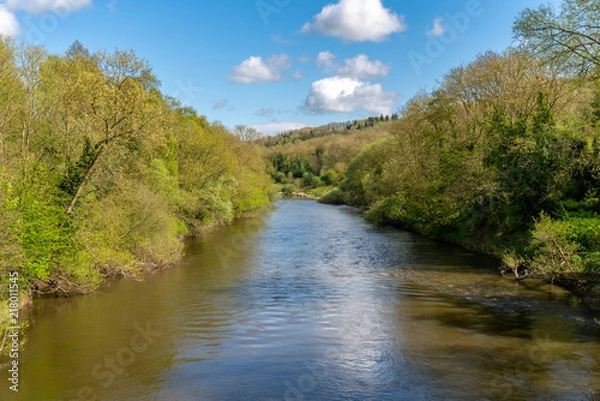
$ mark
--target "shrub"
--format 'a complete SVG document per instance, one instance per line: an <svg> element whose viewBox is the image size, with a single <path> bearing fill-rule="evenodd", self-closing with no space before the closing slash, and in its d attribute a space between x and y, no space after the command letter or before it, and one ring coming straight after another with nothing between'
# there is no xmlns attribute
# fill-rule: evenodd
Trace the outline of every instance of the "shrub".
<svg viewBox="0 0 600 401"><path fill-rule="evenodd" d="M313 181L317 178L314 174L310 173L304 173L302 177L302 186L311 186Z"/></svg>
<svg viewBox="0 0 600 401"><path fill-rule="evenodd" d="M339 182L339 177L337 173L333 170L326 171L328 172L322 174L320 178L323 183L327 186L333 186L338 184Z"/></svg>
<svg viewBox="0 0 600 401"><path fill-rule="evenodd" d="M393 195L375 203L366 213L365 217L370 221L386 224L401 225L406 225L409 219L408 213L406 209L406 199L398 195Z"/></svg>
<svg viewBox="0 0 600 401"><path fill-rule="evenodd" d="M282 193L286 195L290 195L297 192L298 190L298 188L293 184L289 184L291 185L287 185L282 189Z"/></svg>
<svg viewBox="0 0 600 401"><path fill-rule="evenodd" d="M552 220L548 215L542 214L538 221L536 221L531 244L535 255L531 263L531 266L535 272L546 274L567 273L581 270L581 258L574 258L575 252L581 248L581 245L571 239L569 233L569 224L563 221Z"/></svg>
<svg viewBox="0 0 600 401"><path fill-rule="evenodd" d="M344 192L338 188L336 188L322 196L319 200L320 203L335 205L341 205L346 203L345 200Z"/></svg>
<svg viewBox="0 0 600 401"><path fill-rule="evenodd" d="M287 183L288 180L286 175L282 172L277 171L273 176L273 178L276 183L280 183L282 184Z"/></svg>

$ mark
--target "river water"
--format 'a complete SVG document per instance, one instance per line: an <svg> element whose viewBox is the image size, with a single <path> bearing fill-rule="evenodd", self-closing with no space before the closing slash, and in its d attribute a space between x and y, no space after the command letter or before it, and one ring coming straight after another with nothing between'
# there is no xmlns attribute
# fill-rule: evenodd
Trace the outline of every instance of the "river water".
<svg viewBox="0 0 600 401"><path fill-rule="evenodd" d="M600 400L600 327L594 317L555 287L532 288L498 276L496 261L406 232L376 227L365 222L356 210L297 200L283 200L269 213L205 235L189 242L182 264L140 281L120 281L91 296L63 300L49 299L36 301L26 333L27 347L20 355L20 393L9 392L6 367L1 374L0 400L267 400Z"/></svg>

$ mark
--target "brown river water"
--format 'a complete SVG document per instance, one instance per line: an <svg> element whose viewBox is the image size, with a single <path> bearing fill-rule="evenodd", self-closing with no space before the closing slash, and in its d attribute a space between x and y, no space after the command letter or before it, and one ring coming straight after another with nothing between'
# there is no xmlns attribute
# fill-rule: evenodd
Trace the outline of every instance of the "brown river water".
<svg viewBox="0 0 600 401"><path fill-rule="evenodd" d="M26 347L19 356L20 393L10 392L6 365L0 374L0 400L141 400L284 400L600 400L600 316L584 309L560 289L545 286L536 289L497 274L497 261L403 231L378 227L365 222L357 210L301 200L282 200L267 214L204 235L188 243L184 260L177 266L139 281L123 280L101 289L97 294L70 299L39 299L30 313Z"/></svg>

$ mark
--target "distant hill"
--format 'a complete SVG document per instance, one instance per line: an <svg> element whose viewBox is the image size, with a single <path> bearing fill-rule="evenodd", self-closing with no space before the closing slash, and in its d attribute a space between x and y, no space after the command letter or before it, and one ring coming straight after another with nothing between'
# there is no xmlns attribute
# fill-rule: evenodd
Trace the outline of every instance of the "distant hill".
<svg viewBox="0 0 600 401"><path fill-rule="evenodd" d="M257 143L268 148L277 146L281 146L329 136L334 135L349 135L388 123L399 118L398 114L394 114L390 116L382 115L378 117L374 116L363 120L356 120L338 123L331 123L318 127L306 127L301 129L288 131L275 136L264 137L257 140Z"/></svg>
<svg viewBox="0 0 600 401"><path fill-rule="evenodd" d="M351 121L344 123L332 123L314 128L309 127L291 131L272 137L263 137L255 142L263 146L263 157L272 164L271 175L278 181L285 181L289 178L300 178L308 174L319 176L332 171L341 176L345 173L347 166L361 151L364 147L389 135L390 124L399 117L395 115L389 116L371 117L367 119Z"/></svg>

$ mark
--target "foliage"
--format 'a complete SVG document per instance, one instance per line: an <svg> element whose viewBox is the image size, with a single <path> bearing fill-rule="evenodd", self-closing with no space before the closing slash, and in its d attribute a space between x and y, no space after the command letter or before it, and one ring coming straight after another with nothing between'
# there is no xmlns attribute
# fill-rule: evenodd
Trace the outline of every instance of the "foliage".
<svg viewBox="0 0 600 401"><path fill-rule="evenodd" d="M241 138L218 124L210 124L193 110L161 94L149 64L130 51L91 53L77 41L65 55L49 55L42 48L15 45L4 38L0 42L0 191L0 253L0 273L15 270L20 273L23 290L63 293L90 291L107 276L132 275L177 261L182 251L181 238L215 224L226 224L247 212L267 206L270 201L270 182L258 146L250 141L255 131L239 128L247 137Z"/></svg>
<svg viewBox="0 0 600 401"><path fill-rule="evenodd" d="M320 203L336 205L341 205L346 203L345 199L345 195L343 191L338 188L336 188L328 192L319 198Z"/></svg>
<svg viewBox="0 0 600 401"><path fill-rule="evenodd" d="M564 0L559 9L550 4L545 4L536 9L526 8L519 16L514 25L515 38L523 42L524 47L553 65L572 73L580 74L597 73L600 65L600 28L597 23L600 19L600 0Z"/></svg>
<svg viewBox="0 0 600 401"><path fill-rule="evenodd" d="M406 199L398 195L392 195L394 196L387 197L373 204L365 215L366 219L373 222L385 223L385 224L406 226L410 218L409 214L406 207L407 202Z"/></svg>
<svg viewBox="0 0 600 401"><path fill-rule="evenodd" d="M535 272L552 273L572 273L580 269L579 258L575 259L575 253L579 250L580 245L569 238L571 233L568 225L560 221L554 221L545 214L542 214L536 223L533 232L533 237L531 243L535 256L531 262L531 266Z"/></svg>
<svg viewBox="0 0 600 401"><path fill-rule="evenodd" d="M571 80L541 64L527 53L510 49L502 53L484 53L471 63L451 70L435 90L418 94L406 104L399 118L389 124L389 137L366 146L348 165L338 189L322 198L327 203L347 203L365 208L367 219L406 228L500 256L516 272L524 268L528 273L548 275L598 271L599 254L598 233L600 229L598 194L600 183L597 87L595 82Z"/></svg>
<svg viewBox="0 0 600 401"><path fill-rule="evenodd" d="M287 176L289 172L296 178L302 178L304 174L308 172L323 178L323 174L329 174L329 178L340 180L350 162L361 152L362 148L380 139L389 135L388 131L391 123L383 121L369 128L360 130L354 129L347 130L344 128L334 129L329 126L322 127L315 129L304 129L292 132L275 137L266 137L256 142L263 147L264 156L272 167L271 171L272 179L282 181L276 174L281 173ZM329 183L325 182L325 185L334 185L333 181Z"/></svg>
<svg viewBox="0 0 600 401"><path fill-rule="evenodd" d="M328 170L327 172L323 173L320 177L321 181L327 186L334 186L338 184L340 180L339 176L335 170Z"/></svg>

